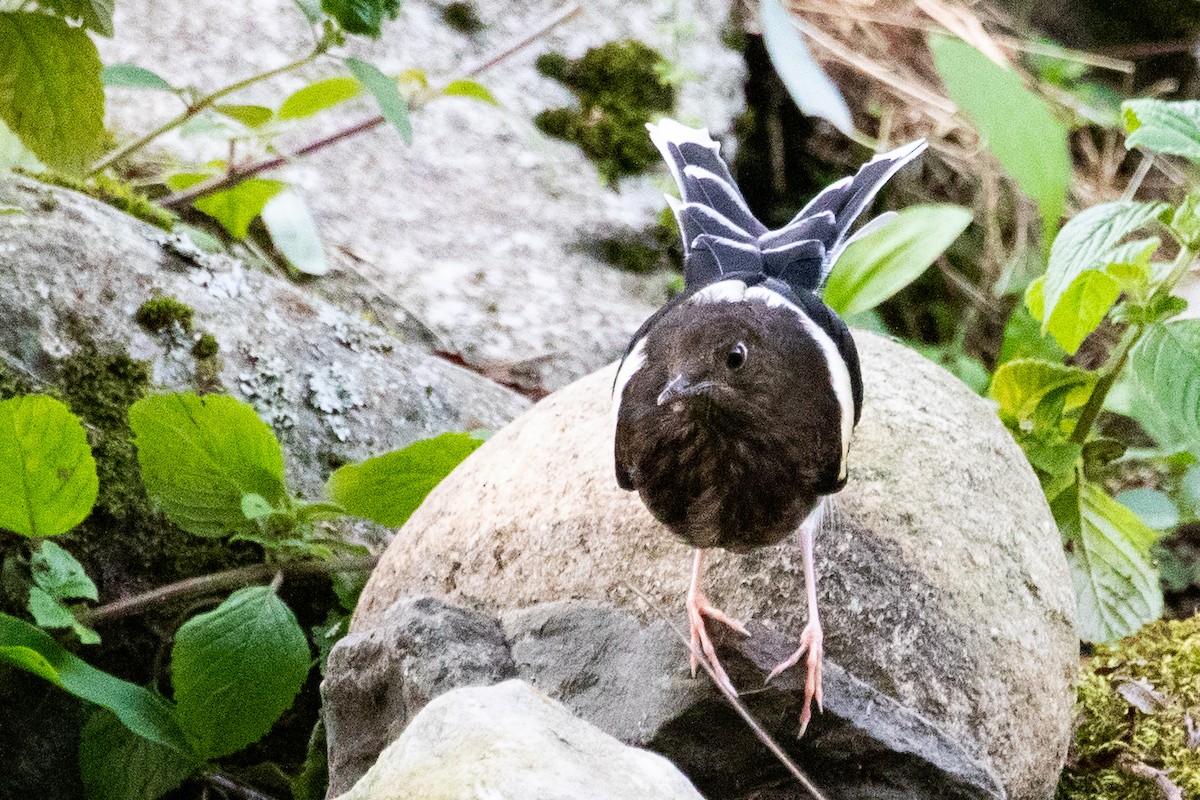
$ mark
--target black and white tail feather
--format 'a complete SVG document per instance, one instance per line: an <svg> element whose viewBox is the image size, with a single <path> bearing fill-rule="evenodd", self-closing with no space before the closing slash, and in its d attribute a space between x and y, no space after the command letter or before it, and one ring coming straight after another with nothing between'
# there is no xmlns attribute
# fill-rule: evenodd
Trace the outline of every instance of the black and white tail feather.
<svg viewBox="0 0 1200 800"><path fill-rule="evenodd" d="M666 118L658 124L647 124L651 139L662 154L680 190L682 200L667 196L682 235L685 258L685 294L732 276L761 275L781 281L794 291L819 292L839 256L852 241L889 223L895 214L891 212L879 216L850 236L850 229L889 178L926 149L922 139L871 159L856 175L839 180L819 193L782 229L771 231L754 217L719 153L719 146L704 129L693 129Z"/></svg>

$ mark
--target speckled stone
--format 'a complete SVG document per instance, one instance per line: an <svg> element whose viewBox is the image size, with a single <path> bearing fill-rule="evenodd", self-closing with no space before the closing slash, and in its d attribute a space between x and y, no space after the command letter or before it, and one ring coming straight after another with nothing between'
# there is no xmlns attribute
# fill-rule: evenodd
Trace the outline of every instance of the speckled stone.
<svg viewBox="0 0 1200 800"><path fill-rule="evenodd" d="M600 181L595 166L575 145L545 136L532 123L538 111L576 104L573 94L533 66L538 55L555 51L573 59L608 42L634 37L659 49L685 79L679 85L678 116L687 123L708 125L716 136L728 135L743 107L744 60L722 40L734 3L728 0L588 0L575 18L478 76L499 100L499 108L461 97L440 98L413 114L414 142L409 147L386 125L299 161L278 175L301 186L321 231L332 271L316 288L360 304L415 339L431 331L438 347L460 353L472 364L506 370L531 385L556 389L617 357L640 321L664 300L664 275L637 275L615 269L600 256L604 239L645 239L664 208L662 174L625 179L616 193ZM116 5L114 39L97 41L105 64L131 62L154 69L176 85L211 89L293 60L312 46L309 28L293 0L210 0L192 5L186 14L159 0L124 0ZM557 0L474 0L473 5L485 28L468 37L443 21L444 0L405 0L398 21L386 23L379 41L352 36L345 50L392 74L419 68L436 84L449 80L527 35L566 4ZM108 123L127 134L143 133L180 112L178 99L166 93L109 88ZM316 78L348 73L338 59L331 58L239 93L228 101L277 107L288 94ZM379 112L365 96L295 127L283 140L293 147ZM224 143L214 138L171 136L164 143L203 162L228 155Z"/></svg>
<svg viewBox="0 0 1200 800"><path fill-rule="evenodd" d="M500 427L528 406L528 401L486 379L401 342L382 329L350 315L292 283L225 256L213 257L198 251L190 243L77 193L18 178L0 180L0 205L22 209L0 217L0 358L19 372L53 383L56 361L77 351L73 328L151 364L153 384L177 392L195 388L204 369L191 354L194 336L209 330L220 344L215 375L234 397L250 402L281 438L287 455L289 486L317 499L331 464L363 459L445 431ZM139 305L158 294L174 297L194 309L194 335L179 329L160 334L145 331L133 320Z"/></svg>
<svg viewBox="0 0 1200 800"><path fill-rule="evenodd" d="M871 334L857 333L867 390L864 413L851 447L850 482L838 500L837 526L817 539L820 598L828 655L857 678L926 716L996 770L1013 800L1049 799L1066 753L1077 651L1071 583L1057 532L1034 474L989 405L940 368L900 345ZM680 615L690 567L688 550L653 520L635 496L616 488L609 395L615 367L610 366L550 396L492 438L435 490L393 541L361 598L352 629L369 630L396 597L424 591L493 612L571 598L601 599L639 608L629 583ZM804 623L805 604L799 545L793 540L743 556L715 554L705 581L711 600L734 615L798 637Z"/></svg>

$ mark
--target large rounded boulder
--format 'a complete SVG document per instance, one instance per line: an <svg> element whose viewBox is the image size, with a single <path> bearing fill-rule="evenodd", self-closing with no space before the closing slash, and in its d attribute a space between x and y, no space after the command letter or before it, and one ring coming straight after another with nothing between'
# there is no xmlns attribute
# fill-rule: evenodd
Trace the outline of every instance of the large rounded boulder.
<svg viewBox="0 0 1200 800"><path fill-rule="evenodd" d="M864 414L853 439L849 484L838 497L834 523L817 537L817 566L828 661L943 731L998 779L1012 800L1050 798L1064 758L1071 725L1072 681L1078 654L1071 583L1057 532L1034 474L989 405L936 365L884 337L858 333L866 391ZM647 614L632 586L681 619L690 566L689 551L652 518L636 496L615 486L610 393L615 367L609 367L556 392L499 432L438 487L393 540L362 596L352 627L364 632L382 623L386 609L398 598L424 591L495 614L566 598L601 600ZM795 639L806 622L800 546L795 538L745 555L714 554L706 575L706 592L719 608Z"/></svg>

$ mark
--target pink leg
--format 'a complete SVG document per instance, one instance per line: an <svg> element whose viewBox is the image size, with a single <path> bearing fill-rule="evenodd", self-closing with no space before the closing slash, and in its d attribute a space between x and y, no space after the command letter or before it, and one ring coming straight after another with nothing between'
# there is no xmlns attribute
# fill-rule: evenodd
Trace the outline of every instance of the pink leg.
<svg viewBox="0 0 1200 800"><path fill-rule="evenodd" d="M722 623L745 636L751 635L743 624L710 604L701 587L701 580L704 550L696 548L691 581L687 595L686 608L690 624L691 643L690 654L690 667L694 678L699 662L697 650L702 650L719 682L735 695L737 693L727 674L717 658L715 650L707 633L704 618L709 617Z"/></svg>
<svg viewBox="0 0 1200 800"><path fill-rule="evenodd" d="M812 700L816 700L818 709L822 709L823 697L822 687L823 635L818 612L814 563L814 541L817 530L822 526L823 508L819 506L802 524L800 528L808 609L809 613L808 622L800 637L800 646L790 657L773 669L767 678L767 682L798 663L807 652L807 677L805 687L805 696L800 718L800 736L804 733L811 718Z"/></svg>

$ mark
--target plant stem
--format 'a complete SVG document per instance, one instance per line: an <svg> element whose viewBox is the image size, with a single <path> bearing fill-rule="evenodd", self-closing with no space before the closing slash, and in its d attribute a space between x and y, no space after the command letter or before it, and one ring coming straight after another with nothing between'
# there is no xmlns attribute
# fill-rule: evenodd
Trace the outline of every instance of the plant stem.
<svg viewBox="0 0 1200 800"><path fill-rule="evenodd" d="M140 150L159 137L185 123L226 96L258 83L294 70L312 62L326 51L328 45L322 39L310 53L292 62L246 78L203 97L192 103L180 114L139 138L113 151L96 163L89 172L89 176L94 175L115 163Z"/></svg>
<svg viewBox="0 0 1200 800"><path fill-rule="evenodd" d="M379 126L385 122L385 117L379 115L313 141L290 153L285 153L229 169L227 173L210 178L184 190L170 194L158 201L159 205L169 209L179 209L188 205L197 198L226 189L248 178L273 169ZM581 12L581 8L577 3L559 9L528 34L484 60L464 71L463 76L470 77L477 75L493 67L546 34L555 27L573 18Z"/></svg>
<svg viewBox="0 0 1200 800"><path fill-rule="evenodd" d="M1106 399L1108 393L1118 378L1133 347L1141 337L1147 327L1142 324L1131 324L1110 357L1106 369L1098 381L1082 411L1069 440L1077 444L1082 444L1086 441ZM1190 248L1181 246L1180 250L1169 274L1156 290L1154 295L1169 294L1178 282L1191 266L1196 256L1196 251Z"/></svg>
<svg viewBox="0 0 1200 800"><path fill-rule="evenodd" d="M160 587L142 594L78 612L76 616L81 623L88 626L142 613L171 602L228 592L250 585L267 581L278 574L289 577L372 570L378 561L378 557L337 559L326 561L298 561L283 565L259 564L196 577Z"/></svg>
<svg viewBox="0 0 1200 800"><path fill-rule="evenodd" d="M1122 338L1110 358L1106 369L1097 382L1082 411L1070 438L1071 443L1082 444L1086 441L1103 405L1108 393L1118 378L1132 348L1140 338L1144 328L1141 324L1131 324L1126 330Z"/></svg>

